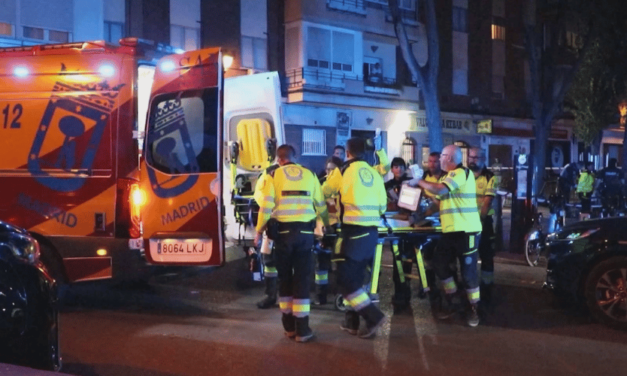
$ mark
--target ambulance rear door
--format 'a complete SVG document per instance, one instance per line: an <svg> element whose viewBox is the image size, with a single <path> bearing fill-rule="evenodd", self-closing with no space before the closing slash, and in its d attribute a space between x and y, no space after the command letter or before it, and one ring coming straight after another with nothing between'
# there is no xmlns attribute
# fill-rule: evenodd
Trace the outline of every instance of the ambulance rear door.
<svg viewBox="0 0 627 376"><path fill-rule="evenodd" d="M155 72L148 113L140 175L141 194L143 194L142 219L145 253L149 262L156 264L187 265L220 265L224 263L224 250L222 234L221 167L220 163L223 113L223 72L220 48L213 48L166 56L158 61Z"/></svg>

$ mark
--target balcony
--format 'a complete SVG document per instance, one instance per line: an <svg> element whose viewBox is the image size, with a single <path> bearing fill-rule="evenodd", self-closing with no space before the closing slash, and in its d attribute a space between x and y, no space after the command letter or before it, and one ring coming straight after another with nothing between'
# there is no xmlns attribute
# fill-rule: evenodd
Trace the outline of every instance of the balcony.
<svg viewBox="0 0 627 376"><path fill-rule="evenodd" d="M415 84L391 78L381 77L363 77L356 74L310 68L298 68L286 72L285 81L289 100L294 102L309 101L364 106L396 108L398 103L417 103L419 91Z"/></svg>
<svg viewBox="0 0 627 376"><path fill-rule="evenodd" d="M365 5L365 0L327 0L327 8L329 9L346 12L357 14L365 16L367 13Z"/></svg>
<svg viewBox="0 0 627 376"><path fill-rule="evenodd" d="M360 81L360 79L358 75L350 73L339 73L332 71L328 71L311 68L299 68L286 72L287 85L289 90L302 87L319 88L334 90L344 90L346 87L346 80Z"/></svg>

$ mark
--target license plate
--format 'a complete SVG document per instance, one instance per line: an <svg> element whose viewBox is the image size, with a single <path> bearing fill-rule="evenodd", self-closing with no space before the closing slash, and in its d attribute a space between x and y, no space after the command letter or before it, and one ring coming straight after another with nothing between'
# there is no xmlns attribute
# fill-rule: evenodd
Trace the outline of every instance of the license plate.
<svg viewBox="0 0 627 376"><path fill-rule="evenodd" d="M206 262L210 259L212 252L212 243L211 239L150 239L150 253L153 261L163 263L167 262L176 263L199 263Z"/></svg>
<svg viewBox="0 0 627 376"><path fill-rule="evenodd" d="M143 240L143 239L139 238L141 239L129 239L129 248L132 249L141 249L144 247Z"/></svg>

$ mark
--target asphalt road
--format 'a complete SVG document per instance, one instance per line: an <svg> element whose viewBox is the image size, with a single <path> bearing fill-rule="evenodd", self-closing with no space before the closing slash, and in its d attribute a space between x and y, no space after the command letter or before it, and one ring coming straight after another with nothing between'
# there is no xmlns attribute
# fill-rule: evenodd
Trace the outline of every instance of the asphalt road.
<svg viewBox="0 0 627 376"><path fill-rule="evenodd" d="M592 322L583 312L557 302L541 288L544 272L541 268L529 268L518 258L506 255L497 262L495 303L478 328L468 328L461 317L448 322L438 322L433 318L429 301L413 297L411 311L393 315L390 303L391 269L383 268L381 306L391 320L374 340L362 340L340 331L338 325L343 315L329 306L312 308L311 323L317 335L314 342L303 344L294 343L283 336L278 308L260 311L254 304L262 294L263 286L250 283L243 260L233 261L217 270L197 269L156 279L148 287L112 286L101 284L75 286L65 299L60 318L61 342L65 373L89 376L151 375L156 376L185 375L398 375L405 374L460 375L569 375L614 374L627 369L627 333L613 330Z"/></svg>

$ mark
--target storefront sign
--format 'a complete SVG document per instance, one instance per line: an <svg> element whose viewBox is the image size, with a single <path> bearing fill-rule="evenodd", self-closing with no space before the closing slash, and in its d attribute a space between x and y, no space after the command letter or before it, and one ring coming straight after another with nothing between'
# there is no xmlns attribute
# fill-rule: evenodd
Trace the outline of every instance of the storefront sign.
<svg viewBox="0 0 627 376"><path fill-rule="evenodd" d="M477 133L484 134L491 134L492 132L492 119L488 119L486 120L482 120L477 123Z"/></svg>
<svg viewBox="0 0 627 376"><path fill-rule="evenodd" d="M466 134L470 134L474 133L471 120L467 119L464 120L460 119L452 119L442 118L441 123L442 130L445 132L459 133ZM425 117L417 117L416 120L417 127L417 131L422 132L428 132L427 122Z"/></svg>

